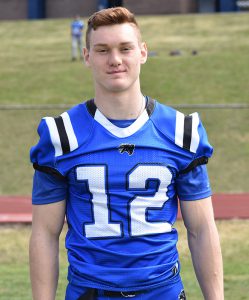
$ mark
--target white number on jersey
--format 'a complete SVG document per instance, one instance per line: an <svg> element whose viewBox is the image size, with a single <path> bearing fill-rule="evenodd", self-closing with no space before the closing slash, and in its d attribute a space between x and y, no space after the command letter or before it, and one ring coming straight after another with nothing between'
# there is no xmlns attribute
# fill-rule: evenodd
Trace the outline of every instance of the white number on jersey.
<svg viewBox="0 0 249 300"><path fill-rule="evenodd" d="M130 220L130 228L131 236L138 236L170 232L172 228L171 224L167 222L150 222L146 220L146 211L149 209L161 209L168 199L167 194L168 187L172 179L172 174L166 166L160 165L139 165L128 174L128 190L134 190L134 195L139 193L142 190L146 190L146 184L148 180L157 180L159 183L158 189L153 196L137 196L129 202ZM118 237L122 236L121 224L116 222L116 223L110 221L110 207L108 207L108 196L106 188L107 184L108 176L105 166L95 166L81 166L76 169L77 180L86 180L88 183L89 190L92 195L92 208L94 223L92 224L85 224L85 234L87 238L95 238Z"/></svg>

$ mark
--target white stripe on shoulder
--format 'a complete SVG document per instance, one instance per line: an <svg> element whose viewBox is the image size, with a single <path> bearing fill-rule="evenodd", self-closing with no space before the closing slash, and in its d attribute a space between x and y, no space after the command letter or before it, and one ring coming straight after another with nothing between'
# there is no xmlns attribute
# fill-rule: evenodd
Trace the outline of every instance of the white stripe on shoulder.
<svg viewBox="0 0 249 300"><path fill-rule="evenodd" d="M45 120L49 130L51 140L55 150L55 155L56 157L62 155L63 153L60 139L59 134L55 121L53 117L44 117L46 118L42 118Z"/></svg>
<svg viewBox="0 0 249 300"><path fill-rule="evenodd" d="M191 152L196 153L197 149L199 145L200 137L198 131L198 127L200 120L199 121L199 116L197 112L191 114L192 118L192 136L191 140L190 149Z"/></svg>
<svg viewBox="0 0 249 300"><path fill-rule="evenodd" d="M65 112L61 114L61 116L63 120L65 128L69 142L70 147L70 151L72 151L78 148L78 142L73 128L72 125L69 115L67 112Z"/></svg>
<svg viewBox="0 0 249 300"><path fill-rule="evenodd" d="M176 112L176 116L175 133L175 144L176 144L181 147L183 147L183 143L184 129L184 114L178 111Z"/></svg>

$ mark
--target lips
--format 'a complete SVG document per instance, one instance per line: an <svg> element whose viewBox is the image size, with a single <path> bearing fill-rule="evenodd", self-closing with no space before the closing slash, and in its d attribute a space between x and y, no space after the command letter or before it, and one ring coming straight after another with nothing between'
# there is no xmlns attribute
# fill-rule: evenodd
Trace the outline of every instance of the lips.
<svg viewBox="0 0 249 300"><path fill-rule="evenodd" d="M118 74L126 72L125 70L114 70L113 71L109 71L106 73L111 75L114 74Z"/></svg>

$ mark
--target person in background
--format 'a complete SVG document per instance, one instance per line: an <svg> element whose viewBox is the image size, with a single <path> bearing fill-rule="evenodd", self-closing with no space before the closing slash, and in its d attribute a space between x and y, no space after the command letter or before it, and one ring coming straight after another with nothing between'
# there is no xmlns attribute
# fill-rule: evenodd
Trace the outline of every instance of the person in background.
<svg viewBox="0 0 249 300"><path fill-rule="evenodd" d="M37 145L31 148L31 160L35 169L32 200L33 204L32 232L30 242L30 272L34 300L55 300L59 271L59 238L66 215L68 227L66 243L69 264L66 300L123 300L127 298L137 300L185 300L186 295L180 273L181 267L177 248L178 234L174 224L177 218L178 204L179 199L183 220L187 230L189 246L196 275L205 300L223 300L223 273L221 249L213 212L210 187L206 165L214 150L209 143L205 129L197 113L186 115L142 93L140 85L140 76L141 66L147 62L147 45L142 40L140 30L134 15L127 9L120 7L100 10L89 18L86 34L86 46L83 51L86 66L92 71L94 86L93 98L77 105L57 117L44 117L38 128L40 139Z"/></svg>
<svg viewBox="0 0 249 300"><path fill-rule="evenodd" d="M76 60L78 55L78 50L80 54L80 58L83 59L83 52L82 54L83 46L82 38L84 26L84 22L81 20L79 15L76 15L74 19L71 24L71 34L72 46L71 51L72 57L72 61L74 61Z"/></svg>

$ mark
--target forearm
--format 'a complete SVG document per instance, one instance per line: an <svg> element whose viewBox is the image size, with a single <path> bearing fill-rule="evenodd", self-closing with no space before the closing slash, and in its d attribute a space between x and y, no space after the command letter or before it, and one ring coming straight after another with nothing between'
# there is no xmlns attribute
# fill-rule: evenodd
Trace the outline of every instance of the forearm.
<svg viewBox="0 0 249 300"><path fill-rule="evenodd" d="M59 268L58 254L59 244L58 239L45 234L32 233L30 241L30 272L31 284L32 288L33 300L54 300L56 292L58 280Z"/></svg>
<svg viewBox="0 0 249 300"><path fill-rule="evenodd" d="M222 257L219 239L217 230L215 224L214 224L209 227L207 226L195 234L188 232L188 236L189 246L191 251L192 259L196 275L202 291L205 300L224 300L223 277L223 270Z"/></svg>

